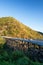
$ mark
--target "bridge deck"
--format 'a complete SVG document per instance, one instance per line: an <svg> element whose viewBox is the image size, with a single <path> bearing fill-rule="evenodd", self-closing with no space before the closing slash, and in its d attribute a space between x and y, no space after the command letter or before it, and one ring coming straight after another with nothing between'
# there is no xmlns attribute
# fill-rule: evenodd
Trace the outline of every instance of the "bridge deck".
<svg viewBox="0 0 43 65"><path fill-rule="evenodd" d="M14 40L18 40L31 43L34 44L36 44L40 46L43 46L43 40L37 40L29 39L17 38L10 37L4 36L0 36L6 39Z"/></svg>

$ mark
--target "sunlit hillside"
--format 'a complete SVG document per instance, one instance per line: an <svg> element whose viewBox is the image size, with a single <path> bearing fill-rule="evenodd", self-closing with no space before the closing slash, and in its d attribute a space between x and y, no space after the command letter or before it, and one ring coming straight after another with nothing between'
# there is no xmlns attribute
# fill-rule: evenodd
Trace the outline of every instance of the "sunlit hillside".
<svg viewBox="0 0 43 65"><path fill-rule="evenodd" d="M30 39L28 38L37 39L43 39L43 35L42 35L39 33L35 31L23 24L19 22L19 21L12 17L3 17L1 18L0 19L0 35L3 36L8 36L21 38L25 38Z"/></svg>

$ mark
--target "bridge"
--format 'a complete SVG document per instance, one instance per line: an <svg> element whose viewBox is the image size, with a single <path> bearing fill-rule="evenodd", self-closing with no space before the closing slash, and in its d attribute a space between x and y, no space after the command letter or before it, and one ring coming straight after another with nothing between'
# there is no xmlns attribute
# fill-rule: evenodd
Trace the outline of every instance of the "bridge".
<svg viewBox="0 0 43 65"><path fill-rule="evenodd" d="M43 48L43 40L37 40L29 39L17 38L4 36L0 36L6 39L7 43L11 43L12 41L16 43L18 42L19 43L23 46L25 45L26 46L27 44L28 48L30 48L28 47L33 45L35 49L36 45L40 48L39 49ZM20 43L21 41L22 43L23 44Z"/></svg>
<svg viewBox="0 0 43 65"><path fill-rule="evenodd" d="M6 48L4 49L10 50L14 50L14 51L18 50L23 51L26 55L31 56L29 57L33 60L37 60L36 59L41 62L43 62L43 40L37 40L29 39L17 38L10 37L4 36L0 36L3 38L5 38L6 42L5 44L9 45L4 47Z"/></svg>

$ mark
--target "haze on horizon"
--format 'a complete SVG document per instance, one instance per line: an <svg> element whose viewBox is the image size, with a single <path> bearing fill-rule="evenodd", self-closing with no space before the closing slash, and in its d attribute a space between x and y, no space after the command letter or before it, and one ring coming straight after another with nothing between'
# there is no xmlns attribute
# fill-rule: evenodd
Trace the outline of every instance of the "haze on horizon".
<svg viewBox="0 0 43 65"><path fill-rule="evenodd" d="M43 32L43 0L0 0L0 17L10 16L15 18L23 23L28 26L35 30Z"/></svg>

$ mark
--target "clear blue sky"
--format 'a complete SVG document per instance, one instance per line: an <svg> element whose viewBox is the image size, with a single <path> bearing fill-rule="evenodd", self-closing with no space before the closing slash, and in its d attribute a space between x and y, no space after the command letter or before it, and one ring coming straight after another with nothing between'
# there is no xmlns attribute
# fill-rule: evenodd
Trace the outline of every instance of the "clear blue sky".
<svg viewBox="0 0 43 65"><path fill-rule="evenodd" d="M16 18L18 20L28 26L35 30L37 30L43 32L43 0L0 0L0 17L9 16Z"/></svg>

